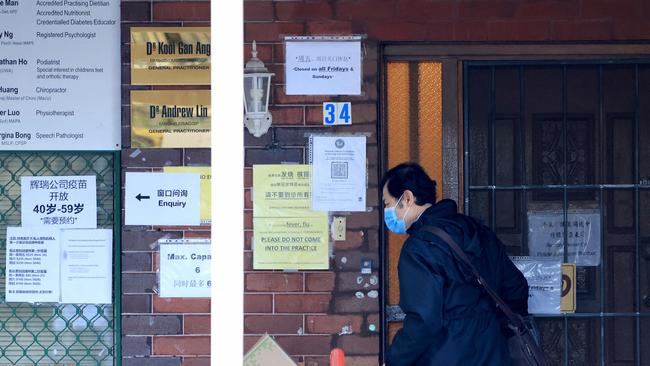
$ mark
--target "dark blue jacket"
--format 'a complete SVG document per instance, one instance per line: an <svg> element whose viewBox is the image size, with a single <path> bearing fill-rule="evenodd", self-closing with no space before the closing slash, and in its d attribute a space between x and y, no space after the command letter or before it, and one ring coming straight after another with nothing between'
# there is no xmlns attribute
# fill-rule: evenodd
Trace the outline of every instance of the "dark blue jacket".
<svg viewBox="0 0 650 366"><path fill-rule="evenodd" d="M472 277L471 273L446 243L433 234L420 230L424 224L442 228L456 241L489 284L516 313L527 315L528 286L525 278L506 255L504 246L493 232L470 217L457 213L456 202L449 200L443 200L426 210L418 220L408 230L409 236L401 252L398 264L400 292L400 306L406 315L402 328L396 335L388 351L386 365L394 366L511 366L510 356L507 349L505 319L493 302Z"/></svg>

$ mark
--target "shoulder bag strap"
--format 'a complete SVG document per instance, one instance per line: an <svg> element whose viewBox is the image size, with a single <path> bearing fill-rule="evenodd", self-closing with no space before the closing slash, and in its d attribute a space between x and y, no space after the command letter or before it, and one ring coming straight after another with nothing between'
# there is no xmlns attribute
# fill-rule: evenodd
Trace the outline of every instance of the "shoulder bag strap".
<svg viewBox="0 0 650 366"><path fill-rule="evenodd" d="M476 280L487 292L496 304L510 320L511 324L521 330L525 327L521 318L521 317L514 313L510 308L487 283L474 266L464 252L450 235L440 228L434 226L425 225L421 229L433 234L437 236L449 245L451 248L458 256L471 270Z"/></svg>

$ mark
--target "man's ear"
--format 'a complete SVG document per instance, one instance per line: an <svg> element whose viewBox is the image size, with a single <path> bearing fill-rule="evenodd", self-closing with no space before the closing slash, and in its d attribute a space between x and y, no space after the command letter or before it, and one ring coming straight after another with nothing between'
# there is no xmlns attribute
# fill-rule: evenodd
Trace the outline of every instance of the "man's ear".
<svg viewBox="0 0 650 366"><path fill-rule="evenodd" d="M408 206L409 206L415 203L415 197L413 193L409 190L405 190L403 194L403 202Z"/></svg>

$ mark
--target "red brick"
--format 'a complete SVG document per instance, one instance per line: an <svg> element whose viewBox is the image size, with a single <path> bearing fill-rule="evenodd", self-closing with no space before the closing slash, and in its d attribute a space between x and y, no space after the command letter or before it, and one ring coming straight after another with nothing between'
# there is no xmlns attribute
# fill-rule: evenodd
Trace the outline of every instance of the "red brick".
<svg viewBox="0 0 650 366"><path fill-rule="evenodd" d="M304 366L330 366L330 362L329 356L325 356L321 357L304 357Z"/></svg>
<svg viewBox="0 0 650 366"><path fill-rule="evenodd" d="M244 187L247 188L251 188L253 185L253 169L251 168L245 168L244 171Z"/></svg>
<svg viewBox="0 0 650 366"><path fill-rule="evenodd" d="M360 230L353 231L346 231L346 240L342 241L335 241L334 244L336 250L347 250L360 248L364 242L364 232Z"/></svg>
<svg viewBox="0 0 650 366"><path fill-rule="evenodd" d="M252 271L253 269L253 252L251 251L245 251L244 254L244 271Z"/></svg>
<svg viewBox="0 0 650 366"><path fill-rule="evenodd" d="M290 294L280 294L275 296L275 313L325 313L329 309L332 296L331 295L317 294L302 294L298 295Z"/></svg>
<svg viewBox="0 0 650 366"><path fill-rule="evenodd" d="M168 20L172 21L187 20L210 20L210 2L188 1L190 2L155 2L153 5L153 20L156 21Z"/></svg>
<svg viewBox="0 0 650 366"><path fill-rule="evenodd" d="M374 324L375 328L374 332L379 333L381 328L381 323L379 314L371 314L366 317L366 321L365 325L367 330L370 331L369 326Z"/></svg>
<svg viewBox="0 0 650 366"><path fill-rule="evenodd" d="M273 312L273 295L268 294L244 294L244 313L269 313Z"/></svg>
<svg viewBox="0 0 650 366"><path fill-rule="evenodd" d="M346 356L346 365L349 366L376 366L379 364L378 357L376 356Z"/></svg>
<svg viewBox="0 0 650 366"><path fill-rule="evenodd" d="M326 21L311 21L306 24L306 34L313 35L348 35L353 33L352 28L352 23L348 21L324 20Z"/></svg>
<svg viewBox="0 0 650 366"><path fill-rule="evenodd" d="M210 313L210 298L161 298L157 295L153 295L153 309L155 313Z"/></svg>
<svg viewBox="0 0 650 366"><path fill-rule="evenodd" d="M398 19L402 19L406 21L428 21L431 19L450 19L454 17L458 6L458 1L442 0L433 1L411 0L398 0L395 16Z"/></svg>
<svg viewBox="0 0 650 366"><path fill-rule="evenodd" d="M184 234L184 238L187 239L210 239L211 237L211 231L186 231Z"/></svg>
<svg viewBox="0 0 650 366"><path fill-rule="evenodd" d="M379 304L378 299L370 298L366 296L361 299L356 298L355 293L351 293L347 294L342 294L338 296L335 300L335 312L340 313L356 313L375 312L379 311Z"/></svg>
<svg viewBox="0 0 650 366"><path fill-rule="evenodd" d="M641 34L641 23L637 21L628 21L620 20L613 23L613 38L618 40L635 39L640 39L645 38L639 34Z"/></svg>
<svg viewBox="0 0 650 366"><path fill-rule="evenodd" d="M326 355L330 354L332 338L331 336L278 336L274 338L279 345L283 349L290 355Z"/></svg>
<svg viewBox="0 0 650 366"><path fill-rule="evenodd" d="M303 274L298 273L294 274L270 273L255 273L245 275L245 290L249 292L251 291L266 292L280 292L303 291Z"/></svg>
<svg viewBox="0 0 650 366"><path fill-rule="evenodd" d="M352 334L354 335L347 335L339 337L337 342L338 347L344 351L346 355L371 355L379 353L379 345L380 341L378 336L365 337Z"/></svg>
<svg viewBox="0 0 650 366"><path fill-rule="evenodd" d="M247 250L251 250L252 248L253 231L249 230L244 232L244 249Z"/></svg>
<svg viewBox="0 0 650 366"><path fill-rule="evenodd" d="M470 1L464 1L460 3L458 13L460 18L476 18L483 19L506 18L513 18L516 12L516 1L504 1L498 0L492 1L472 0Z"/></svg>
<svg viewBox="0 0 650 366"><path fill-rule="evenodd" d="M612 38L612 22L603 20L595 20L593 21L554 21L552 24L552 38L555 40L608 40Z"/></svg>
<svg viewBox="0 0 650 366"><path fill-rule="evenodd" d="M518 2L516 11L515 18L520 19L534 19L557 20L574 18L580 15L580 6L578 1L574 0L565 1L559 0L539 0L541 1L525 2Z"/></svg>
<svg viewBox="0 0 650 366"><path fill-rule="evenodd" d="M272 79L272 84L275 85L279 83L284 83L285 81L285 76L284 78L285 73L284 64L272 64L270 65L266 65L269 72L273 73L275 74ZM272 101L269 103L273 104ZM284 57L281 58L284 59Z"/></svg>
<svg viewBox="0 0 650 366"><path fill-rule="evenodd" d="M121 21L147 21L151 20L150 10L151 8L149 2L125 2L120 5L121 17Z"/></svg>
<svg viewBox="0 0 650 366"><path fill-rule="evenodd" d="M330 292L334 289L335 281L335 274L332 272L323 272L321 273L312 273L306 274L306 287L307 291L314 292Z"/></svg>
<svg viewBox="0 0 650 366"><path fill-rule="evenodd" d="M643 9L640 1L636 0L618 0L614 1L608 0L592 0L581 2L580 18L584 19L619 19L624 20L637 18Z"/></svg>
<svg viewBox="0 0 650 366"><path fill-rule="evenodd" d="M376 230L368 230L367 232L369 249L374 252L378 251L379 247L379 232Z"/></svg>
<svg viewBox="0 0 650 366"><path fill-rule="evenodd" d="M252 189L245 189L244 192L244 205L245 209L253 209L253 202L252 193Z"/></svg>
<svg viewBox="0 0 650 366"><path fill-rule="evenodd" d="M393 19L395 15L395 0L347 0L345 1L338 1L336 9L335 19L346 20L353 20L353 21L361 19L366 20L384 20Z"/></svg>
<svg viewBox="0 0 650 366"><path fill-rule="evenodd" d="M277 107L275 108L269 108L273 116L273 125L303 125L303 107Z"/></svg>
<svg viewBox="0 0 650 366"><path fill-rule="evenodd" d="M284 21L311 20L314 19L331 19L332 15L332 7L330 3L324 0L316 1L310 0L312 1L304 1L294 2L296 1L278 2L275 3L276 15L277 20Z"/></svg>
<svg viewBox="0 0 650 366"><path fill-rule="evenodd" d="M363 323L363 317L360 315L319 315L313 316L311 315L306 317L306 329L308 333L331 334L339 334L344 326L349 326L351 331L354 333L360 333Z"/></svg>
<svg viewBox="0 0 650 366"><path fill-rule="evenodd" d="M160 253L161 252L157 251L153 253L152 254L152 270L155 272L159 271L160 267Z"/></svg>
<svg viewBox="0 0 650 366"><path fill-rule="evenodd" d="M271 21L274 17L274 13L273 4L270 2L262 2L257 1L253 2L244 2L243 15L245 21L263 21L267 20Z"/></svg>
<svg viewBox="0 0 650 366"><path fill-rule="evenodd" d="M346 271L353 272L358 271L361 264L361 261L365 258L370 258L373 262L372 266L373 270L377 270L379 266L379 257L377 252L347 251L340 251L335 254L335 267L340 271Z"/></svg>
<svg viewBox="0 0 650 366"><path fill-rule="evenodd" d="M210 358L202 357L185 357L182 362L182 366L210 366Z"/></svg>
<svg viewBox="0 0 650 366"><path fill-rule="evenodd" d="M303 315L248 315L244 317L244 332L247 334L262 334L266 333L273 334L299 334L300 329L303 327Z"/></svg>
<svg viewBox="0 0 650 366"><path fill-rule="evenodd" d="M488 23L483 20L477 20L475 21L460 21L454 23L454 39L458 41L483 41L488 39Z"/></svg>
<svg viewBox="0 0 650 366"><path fill-rule="evenodd" d="M367 23L367 33L369 38L386 41L409 41L415 39L424 41L429 40L450 40L453 36L453 23L449 21L422 22L418 23L414 22L396 21L373 21Z"/></svg>
<svg viewBox="0 0 650 366"><path fill-rule="evenodd" d="M244 25L245 37L245 42L251 42L254 40L259 41L278 42L282 40L281 36L286 35L298 35L303 34L304 26L302 23L290 23L248 23Z"/></svg>
<svg viewBox="0 0 650 366"><path fill-rule="evenodd" d="M211 327L210 326L210 315L186 315L184 317L183 328L184 334L192 334L209 335Z"/></svg>
<svg viewBox="0 0 650 366"><path fill-rule="evenodd" d="M380 224L378 211L373 211L369 212L355 212L347 216L346 224L349 229L354 229L377 228Z"/></svg>
<svg viewBox="0 0 650 366"><path fill-rule="evenodd" d="M244 213L244 228L247 229L252 230L253 228L253 211L251 210L245 210Z"/></svg>
<svg viewBox="0 0 650 366"><path fill-rule="evenodd" d="M171 336L167 337L153 337L153 355L183 356L184 355L210 355L210 337L206 336Z"/></svg>
<svg viewBox="0 0 650 366"><path fill-rule="evenodd" d="M550 36L550 22L546 21L497 21L489 23L488 38L497 41L504 40L547 40Z"/></svg>
<svg viewBox="0 0 650 366"><path fill-rule="evenodd" d="M266 64L271 63L273 56L273 46L269 44L263 44L257 43L256 45L257 53L258 51L257 57ZM247 62L251 59L252 55L251 53L252 49L252 43L245 43L244 46L243 61Z"/></svg>
<svg viewBox="0 0 650 366"><path fill-rule="evenodd" d="M332 99L331 97L323 96L301 95L286 95L284 85L273 85L274 101L275 104L313 104L331 101Z"/></svg>

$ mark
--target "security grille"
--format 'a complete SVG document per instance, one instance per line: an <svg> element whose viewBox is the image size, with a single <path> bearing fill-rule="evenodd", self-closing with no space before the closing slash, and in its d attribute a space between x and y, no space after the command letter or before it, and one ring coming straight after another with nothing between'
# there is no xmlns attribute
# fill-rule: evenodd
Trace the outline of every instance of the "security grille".
<svg viewBox="0 0 650 366"><path fill-rule="evenodd" d="M119 348L115 343L115 330L119 331L119 316L114 318L114 307L110 305L76 304L51 304L5 303L6 226L21 226L21 196L20 177L27 176L96 175L97 188L98 228L114 229L114 236L120 234L114 227L120 223L115 214L120 212L114 199L119 169L119 153L83 153L51 152L46 153L0 152L0 365L112 365L115 360L119 360ZM114 281L119 281L119 273ZM119 260L116 255L115 262Z"/></svg>

